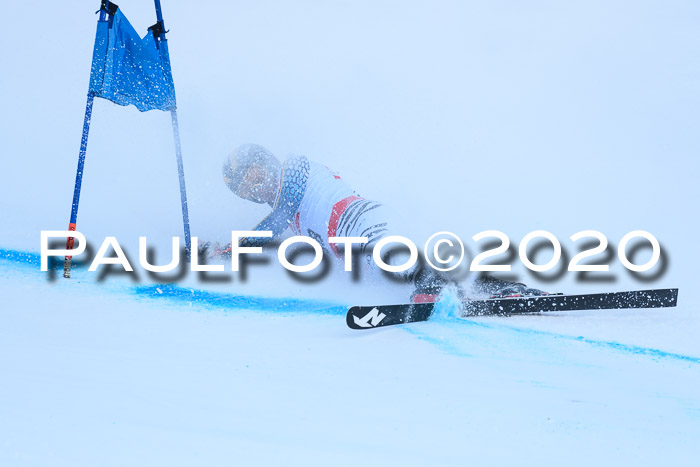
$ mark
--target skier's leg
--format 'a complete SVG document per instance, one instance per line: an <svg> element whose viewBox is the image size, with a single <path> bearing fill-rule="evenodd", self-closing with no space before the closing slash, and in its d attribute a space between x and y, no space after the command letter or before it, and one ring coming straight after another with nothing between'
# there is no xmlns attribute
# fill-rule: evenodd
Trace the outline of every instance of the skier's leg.
<svg viewBox="0 0 700 467"><path fill-rule="evenodd" d="M406 236L410 235L403 222L389 209L380 203L367 200L357 200L346 211L348 219L341 218L337 235L347 237L356 236L368 238L368 243L361 246L360 250L365 259L364 263L368 265L372 272L378 269L371 258L373 249L377 242L386 237L395 235ZM411 296L411 303L425 303L438 301L440 295L446 285L453 284L462 298L464 298L464 292L461 286L438 271L427 266L423 266L419 260L412 268L400 273L401 280L414 285L414 290ZM390 256L386 261L392 265L397 265L402 261L398 256Z"/></svg>
<svg viewBox="0 0 700 467"><path fill-rule="evenodd" d="M426 267L422 267L416 271L413 281L415 288L410 299L412 303L433 303L438 301L439 297L445 286L452 282L461 290L460 286L446 278L434 269Z"/></svg>

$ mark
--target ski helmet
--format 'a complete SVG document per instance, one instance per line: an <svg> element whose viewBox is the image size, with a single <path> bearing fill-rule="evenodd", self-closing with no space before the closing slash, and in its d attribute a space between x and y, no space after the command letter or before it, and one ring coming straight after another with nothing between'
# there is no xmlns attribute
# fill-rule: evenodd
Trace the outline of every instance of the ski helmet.
<svg viewBox="0 0 700 467"><path fill-rule="evenodd" d="M275 156L268 150L260 145L252 144L247 144L239 146L224 160L223 169L224 182L230 190L240 196L239 191L241 183L248 172L251 168L256 167L263 172L263 176L259 185L271 183L276 184L280 173L281 165ZM261 204L266 202L258 199L250 199L250 200Z"/></svg>

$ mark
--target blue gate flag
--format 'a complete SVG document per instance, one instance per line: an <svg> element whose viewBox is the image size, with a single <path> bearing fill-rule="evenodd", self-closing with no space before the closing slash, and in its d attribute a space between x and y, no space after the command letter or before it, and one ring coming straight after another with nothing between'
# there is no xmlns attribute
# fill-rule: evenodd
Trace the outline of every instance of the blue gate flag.
<svg viewBox="0 0 700 467"><path fill-rule="evenodd" d="M107 20L98 22L93 54L89 91L95 95L112 101L117 104L126 106L132 104L142 112L154 109L163 110L172 110L176 108L175 90L171 72L167 45L167 41L158 41L154 36L154 31L150 30L142 39L118 8Z"/></svg>

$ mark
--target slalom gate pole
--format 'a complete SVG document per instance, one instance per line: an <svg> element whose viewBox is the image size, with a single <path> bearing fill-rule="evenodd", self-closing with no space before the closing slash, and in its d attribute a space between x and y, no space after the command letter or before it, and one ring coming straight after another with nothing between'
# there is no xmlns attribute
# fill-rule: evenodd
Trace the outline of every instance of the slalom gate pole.
<svg viewBox="0 0 700 467"><path fill-rule="evenodd" d="M177 111L176 107L171 110L171 117L175 147L179 182L182 211L185 240L187 261L189 261L191 256L191 241L186 187L184 175L184 168L181 147ZM167 46L166 31L163 19L160 0L154 0L157 19L161 31L159 40L162 46L166 48L166 52L165 56L168 57L168 62L163 65L167 67L167 72L171 73L169 59L169 54L167 53Z"/></svg>
<svg viewBox="0 0 700 467"><path fill-rule="evenodd" d="M69 227L69 231L76 231L77 218L84 166L92 112L94 97L94 92L88 92L84 120L82 135L77 168ZM66 255L64 259L64 278L70 278L72 259L72 255ZM72 250L74 245L74 237L67 237L66 250ZM105 20L105 8L100 8L98 22Z"/></svg>
<svg viewBox="0 0 700 467"><path fill-rule="evenodd" d="M68 231L76 231L76 226L80 195L84 166L87 145L94 99L94 92L88 92L84 120L76 177L75 182L71 213ZM72 263L72 256L68 255L64 257L64 272L63 274L65 278L70 278L71 267ZM67 237L66 250L72 250L74 245L74 237Z"/></svg>
<svg viewBox="0 0 700 467"><path fill-rule="evenodd" d="M177 109L171 109L171 116L176 153L177 167L179 180L181 201L186 250L187 261L190 261L191 249L191 243L187 196L186 195L186 188L184 174L184 170L180 139L177 113Z"/></svg>

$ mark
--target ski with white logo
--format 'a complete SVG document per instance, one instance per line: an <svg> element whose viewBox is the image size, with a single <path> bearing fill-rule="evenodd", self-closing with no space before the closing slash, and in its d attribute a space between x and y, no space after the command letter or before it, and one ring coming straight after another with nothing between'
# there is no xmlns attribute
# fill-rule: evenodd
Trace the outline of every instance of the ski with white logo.
<svg viewBox="0 0 700 467"><path fill-rule="evenodd" d="M462 316L507 316L517 314L527 314L566 311L617 309L660 308L675 307L677 303L678 289L656 289L648 290L590 294L566 295L561 294L544 296L495 298L480 300L467 300L463 302ZM349 309L346 318L347 325L353 329L370 329L384 326L429 320L435 306L434 302L414 304L368 306L356 306Z"/></svg>

